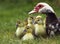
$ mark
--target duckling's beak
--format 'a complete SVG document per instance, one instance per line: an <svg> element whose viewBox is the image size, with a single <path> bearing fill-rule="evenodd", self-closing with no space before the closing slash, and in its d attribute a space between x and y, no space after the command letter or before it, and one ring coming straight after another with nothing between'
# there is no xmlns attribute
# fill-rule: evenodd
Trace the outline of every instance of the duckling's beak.
<svg viewBox="0 0 60 44"><path fill-rule="evenodd" d="M23 31L26 32L26 29Z"/></svg>

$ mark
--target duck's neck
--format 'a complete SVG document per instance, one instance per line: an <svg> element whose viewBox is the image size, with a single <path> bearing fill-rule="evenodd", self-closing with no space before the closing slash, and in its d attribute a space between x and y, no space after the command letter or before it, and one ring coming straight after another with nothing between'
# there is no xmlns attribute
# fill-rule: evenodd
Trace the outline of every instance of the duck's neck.
<svg viewBox="0 0 60 44"><path fill-rule="evenodd" d="M49 13L45 14L47 15L46 19L46 23L57 23L58 21L56 16L55 13Z"/></svg>

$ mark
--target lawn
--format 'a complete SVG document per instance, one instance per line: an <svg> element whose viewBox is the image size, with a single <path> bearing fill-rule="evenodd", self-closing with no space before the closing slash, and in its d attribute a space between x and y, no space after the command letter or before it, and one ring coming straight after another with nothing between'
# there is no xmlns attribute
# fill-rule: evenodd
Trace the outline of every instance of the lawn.
<svg viewBox="0 0 60 44"><path fill-rule="evenodd" d="M23 20L28 17L28 13L32 8L33 10L33 6L29 4L27 7L27 4L22 4L24 5L18 4L0 4L0 44L60 44L60 36L54 37L56 38L52 38L46 39L48 38L42 38L38 39L31 41L33 40L29 41L23 41L19 39L14 36L16 29L16 25L15 27L16 23L16 22L19 18L21 21L25 21ZM56 7L57 8L53 7L56 12L58 18L59 15L60 17L59 13L60 15L60 8ZM40 15L38 14L33 14L36 15Z"/></svg>

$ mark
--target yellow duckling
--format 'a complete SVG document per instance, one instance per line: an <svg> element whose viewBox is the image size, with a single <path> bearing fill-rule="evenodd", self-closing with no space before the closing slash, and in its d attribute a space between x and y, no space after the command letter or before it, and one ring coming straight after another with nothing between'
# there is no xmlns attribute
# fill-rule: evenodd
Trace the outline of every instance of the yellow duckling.
<svg viewBox="0 0 60 44"><path fill-rule="evenodd" d="M17 29L15 33L16 36L20 38L23 34L22 34L24 30L24 26L23 23L18 20L17 23Z"/></svg>
<svg viewBox="0 0 60 44"><path fill-rule="evenodd" d="M18 27L21 22L19 19L18 19L16 23L16 28L18 28Z"/></svg>
<svg viewBox="0 0 60 44"><path fill-rule="evenodd" d="M28 25L28 22L26 18L23 23L25 27L26 26Z"/></svg>
<svg viewBox="0 0 60 44"><path fill-rule="evenodd" d="M35 25L34 23L35 29L35 35L38 36L46 34L46 30L44 28L43 21L41 16L37 16L35 20Z"/></svg>
<svg viewBox="0 0 60 44"><path fill-rule="evenodd" d="M31 27L27 26L26 26L24 31L25 33L25 34L22 38L22 40L33 40L34 38L33 33L33 29Z"/></svg>
<svg viewBox="0 0 60 44"><path fill-rule="evenodd" d="M33 25L34 21L34 18L31 16L29 16L27 22L28 20L28 22L27 26L32 27L30 28L34 29L34 23Z"/></svg>

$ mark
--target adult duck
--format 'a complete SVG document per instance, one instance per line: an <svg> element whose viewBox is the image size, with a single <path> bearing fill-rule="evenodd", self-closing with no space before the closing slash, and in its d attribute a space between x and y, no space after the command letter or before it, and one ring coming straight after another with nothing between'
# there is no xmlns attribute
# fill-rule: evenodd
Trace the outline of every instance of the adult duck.
<svg viewBox="0 0 60 44"><path fill-rule="evenodd" d="M46 32L48 36L51 36L55 34L55 35L60 33L60 19L57 18L55 13L53 9L49 4L42 2L40 3L39 3L35 6L33 10L29 12L29 14L36 13L46 14Z"/></svg>

